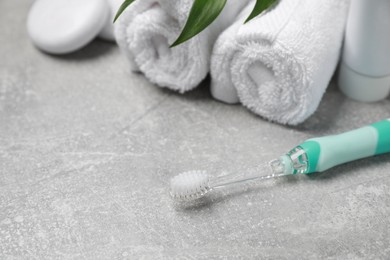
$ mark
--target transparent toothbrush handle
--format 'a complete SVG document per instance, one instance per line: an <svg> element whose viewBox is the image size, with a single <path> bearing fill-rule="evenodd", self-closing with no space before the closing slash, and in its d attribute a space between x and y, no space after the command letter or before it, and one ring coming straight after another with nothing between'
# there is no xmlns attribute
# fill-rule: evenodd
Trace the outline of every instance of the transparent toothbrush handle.
<svg viewBox="0 0 390 260"><path fill-rule="evenodd" d="M256 181L279 177L292 174L286 172L282 170L283 165L280 162L280 160L274 160L267 164L263 164L251 170L227 175L221 176L215 179L210 182L210 186L213 188L218 188L233 184L242 183L256 180Z"/></svg>

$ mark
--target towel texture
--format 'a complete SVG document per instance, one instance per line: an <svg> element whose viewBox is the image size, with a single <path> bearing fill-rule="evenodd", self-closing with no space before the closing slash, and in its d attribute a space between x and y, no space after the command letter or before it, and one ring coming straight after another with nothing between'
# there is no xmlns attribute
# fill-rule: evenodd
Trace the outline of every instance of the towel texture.
<svg viewBox="0 0 390 260"><path fill-rule="evenodd" d="M115 27L115 33L118 44L129 60L133 71L142 71L148 79L154 83L162 87L167 87L182 92L190 90L197 86L208 74L210 67L210 60L212 48L217 38L221 32L233 23L239 13L250 0L229 0L220 16L204 31L190 40L180 45L173 48L169 48L169 44L173 42L179 35L185 23L194 0L137 0L122 14Z"/></svg>
<svg viewBox="0 0 390 260"><path fill-rule="evenodd" d="M277 6L243 26L243 21L249 13L254 3L250 4L242 13L235 23L222 33L214 47L211 65L212 85L212 94L215 98L228 103L240 102L255 113L270 120L285 124L295 125L304 121L316 110L334 72L338 62L349 3L349 0L281 0Z"/></svg>

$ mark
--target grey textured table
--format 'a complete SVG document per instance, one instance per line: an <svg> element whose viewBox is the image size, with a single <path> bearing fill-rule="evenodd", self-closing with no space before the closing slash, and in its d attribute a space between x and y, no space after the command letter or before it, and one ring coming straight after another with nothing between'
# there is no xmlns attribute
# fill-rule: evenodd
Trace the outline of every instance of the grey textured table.
<svg viewBox="0 0 390 260"><path fill-rule="evenodd" d="M388 117L390 113L390 99L374 104L362 104L346 99L331 85L317 112L306 122L298 127L286 127L267 122L238 106L228 106L210 99L207 81L200 88L185 95L179 95L152 85L141 75L129 73L126 61L114 45L98 40L76 53L62 57L53 57L37 51L28 40L25 30L26 15L31 1L1 0L0 5L0 259L149 259L166 258L195 259L224 258L310 259L318 258L357 259L388 259L390 255L390 156L386 155L364 160L338 167L326 173L274 180L248 187L215 194L201 204L184 208L172 203L167 190L169 179L177 173L193 169L207 169L213 174L246 170L281 154L307 138L349 130Z"/></svg>

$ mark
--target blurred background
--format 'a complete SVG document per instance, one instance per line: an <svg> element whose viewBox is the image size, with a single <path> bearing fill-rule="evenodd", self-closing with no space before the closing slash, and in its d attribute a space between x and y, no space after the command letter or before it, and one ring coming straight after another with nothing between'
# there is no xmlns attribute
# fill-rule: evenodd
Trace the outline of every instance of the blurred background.
<svg viewBox="0 0 390 260"><path fill-rule="evenodd" d="M390 254L390 178L390 155L384 155L361 160L332 169L328 172L269 181L243 188L220 192L198 205L183 208L172 201L168 190L170 178L183 171L198 169L213 173L245 171L284 153L305 139L347 131L387 118L390 110L390 98L374 103L362 103L346 98L332 81L316 112L303 123L292 127L269 122L240 106L229 105L213 100L210 94L210 78L205 79L199 87L182 95L156 86L139 73L130 73L127 60L114 43L97 39L78 51L62 56L48 55L35 48L26 31L27 16L33 1L1 0L0 5L0 259L250 259L386 259Z"/></svg>

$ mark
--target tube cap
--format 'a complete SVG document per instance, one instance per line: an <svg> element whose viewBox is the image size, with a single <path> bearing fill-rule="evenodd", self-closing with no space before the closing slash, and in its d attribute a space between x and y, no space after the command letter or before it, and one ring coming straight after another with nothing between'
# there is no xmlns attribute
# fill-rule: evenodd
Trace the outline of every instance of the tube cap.
<svg viewBox="0 0 390 260"><path fill-rule="evenodd" d="M390 89L390 76L378 77L372 77L361 74L349 68L343 61L340 66L338 84L341 90L344 94L350 98L358 101L367 102L372 102L379 101L385 99L389 95Z"/></svg>

